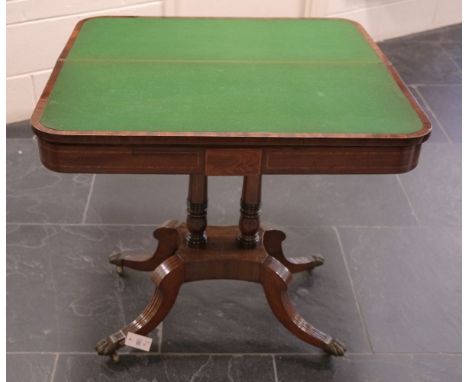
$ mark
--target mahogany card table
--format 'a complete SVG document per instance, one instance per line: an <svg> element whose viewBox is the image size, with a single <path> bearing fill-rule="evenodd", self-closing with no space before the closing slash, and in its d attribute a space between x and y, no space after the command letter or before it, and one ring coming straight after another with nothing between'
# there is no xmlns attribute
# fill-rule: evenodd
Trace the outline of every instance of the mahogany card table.
<svg viewBox="0 0 468 382"><path fill-rule="evenodd" d="M181 283L209 279L234 279L261 283L273 313L288 330L304 341L334 355L344 355L345 347L342 342L318 330L298 314L287 295L287 286L292 273L308 270L323 264L324 258L317 256L288 259L282 251L283 232L264 228L260 226L261 175L269 174L389 174L409 171L416 166L421 146L430 135L430 123L402 82L391 64L360 25L344 19L220 19L101 17L79 21L59 58L32 117L32 126L38 138L41 160L45 166L54 171L81 173L185 174L189 176L186 223L171 221L154 231L158 244L153 255L117 254L109 258L121 273L124 267L150 272L156 288L151 300L138 317L126 326L98 342L96 352L118 359L116 350L123 346L128 332L146 335L161 322L174 305ZM238 226L207 226L207 176L244 176Z"/></svg>

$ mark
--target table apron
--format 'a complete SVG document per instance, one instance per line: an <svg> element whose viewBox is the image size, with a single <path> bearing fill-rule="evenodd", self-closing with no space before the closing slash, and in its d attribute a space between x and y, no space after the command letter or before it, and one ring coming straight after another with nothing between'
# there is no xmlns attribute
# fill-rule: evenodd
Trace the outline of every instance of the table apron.
<svg viewBox="0 0 468 382"><path fill-rule="evenodd" d="M137 145L73 144L47 141L39 138L40 155L43 164L49 169L60 172L87 173L198 174L221 176L231 175L236 176L270 174L362 174L402 173L409 171L417 165L421 144L401 146L356 146L262 147L236 148L228 147L211 148L201 147Z"/></svg>
<svg viewBox="0 0 468 382"><path fill-rule="evenodd" d="M350 174L367 173L371 174L380 173L401 173L409 171L417 165L421 144L411 146L323 146L300 148L268 148L263 151L263 158L262 173L267 174Z"/></svg>

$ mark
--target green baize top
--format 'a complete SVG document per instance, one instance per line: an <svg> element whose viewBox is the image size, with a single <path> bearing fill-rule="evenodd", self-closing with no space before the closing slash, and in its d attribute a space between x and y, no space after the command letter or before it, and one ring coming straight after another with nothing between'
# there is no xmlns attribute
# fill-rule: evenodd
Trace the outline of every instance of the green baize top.
<svg viewBox="0 0 468 382"><path fill-rule="evenodd" d="M421 121L383 63L355 24L345 20L327 19L176 19L154 18L97 18L86 21L64 63L41 118L41 123L50 129L72 131L245 132L272 133L408 134L422 129Z"/></svg>

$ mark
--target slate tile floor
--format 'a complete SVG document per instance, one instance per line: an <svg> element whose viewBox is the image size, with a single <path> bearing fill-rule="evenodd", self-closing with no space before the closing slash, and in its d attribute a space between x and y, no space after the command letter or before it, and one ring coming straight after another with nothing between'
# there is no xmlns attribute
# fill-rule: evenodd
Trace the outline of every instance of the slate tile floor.
<svg viewBox="0 0 468 382"><path fill-rule="evenodd" d="M318 327L346 341L349 350L345 358L329 358L290 335L272 316L259 286L242 282L208 281L184 285L173 311L155 333L150 354L126 350L117 366L92 352L95 342L135 317L146 303L153 289L147 275L130 271L121 279L107 263L108 254L124 249L153 251L155 245L151 233L156 225L169 218L183 218L187 178L177 176L69 175L50 172L39 164L36 143L19 123L7 128L7 242L7 381L355 381L460 381L461 372L461 25L383 42L381 46L433 121L433 135L423 148L419 167L408 174L382 176L271 176L264 179L264 221L280 224L287 233L286 250L290 256L321 252L328 260L311 275L297 273L289 292L299 311ZM210 180L210 224L233 224L237 221L241 178L214 178Z"/></svg>

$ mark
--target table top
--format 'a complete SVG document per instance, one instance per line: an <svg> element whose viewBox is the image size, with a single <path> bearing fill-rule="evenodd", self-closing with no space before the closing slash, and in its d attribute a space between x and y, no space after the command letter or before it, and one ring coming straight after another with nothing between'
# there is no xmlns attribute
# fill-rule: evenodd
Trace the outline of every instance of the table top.
<svg viewBox="0 0 468 382"><path fill-rule="evenodd" d="M430 123L389 62L369 36L359 24L344 19L219 19L101 17L84 20L77 24L56 65L32 116L32 126L37 136L43 165L53 170L65 172L193 174L216 175L398 173L408 171L416 166L421 145L430 135Z"/></svg>
<svg viewBox="0 0 468 382"><path fill-rule="evenodd" d="M63 134L83 133L141 135L225 136L328 137L421 137L429 133L429 124L381 52L358 24L342 19L186 19L106 17L85 20L77 26L60 58L33 117L33 127L54 133Z"/></svg>

